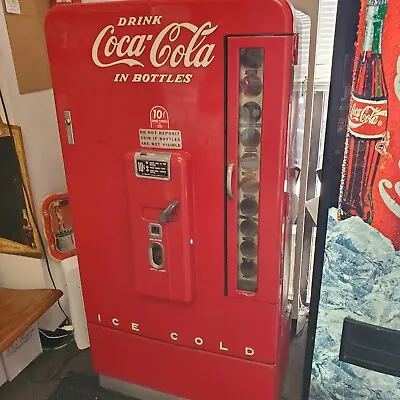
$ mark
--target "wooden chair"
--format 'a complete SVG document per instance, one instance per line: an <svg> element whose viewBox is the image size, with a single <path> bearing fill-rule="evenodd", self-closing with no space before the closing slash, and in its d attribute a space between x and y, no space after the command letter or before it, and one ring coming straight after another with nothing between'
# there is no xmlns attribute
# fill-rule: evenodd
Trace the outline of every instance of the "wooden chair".
<svg viewBox="0 0 400 400"><path fill-rule="evenodd" d="M6 349L22 334L46 312L63 294L61 290L55 289L16 289L0 288L0 353Z"/></svg>

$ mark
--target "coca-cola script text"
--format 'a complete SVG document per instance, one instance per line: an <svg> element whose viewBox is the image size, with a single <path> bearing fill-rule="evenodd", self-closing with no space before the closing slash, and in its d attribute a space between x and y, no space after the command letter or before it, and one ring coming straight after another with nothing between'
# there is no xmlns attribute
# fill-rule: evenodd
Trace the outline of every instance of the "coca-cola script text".
<svg viewBox="0 0 400 400"><path fill-rule="evenodd" d="M103 28L94 41L92 49L92 59L96 66L103 68L123 64L131 66L145 67L146 62L144 54L149 48L149 60L152 66L157 68L166 65L174 68L179 66L186 67L206 67L211 64L214 59L213 51L215 47L215 43L206 43L207 39L218 27L218 25L212 26L212 22L208 21L199 26L186 22L178 23L174 22L164 27L155 38L150 34L143 34L131 35L125 34L121 35L117 35L115 25L108 25ZM187 40L183 40L183 35ZM120 22L117 26L122 25ZM135 29L134 25L131 29Z"/></svg>
<svg viewBox="0 0 400 400"><path fill-rule="evenodd" d="M387 128L387 100L380 100L378 101L361 99L356 97L353 95L350 102L348 128L349 126L350 133L357 137L373 139L371 138L381 138L386 130Z"/></svg>

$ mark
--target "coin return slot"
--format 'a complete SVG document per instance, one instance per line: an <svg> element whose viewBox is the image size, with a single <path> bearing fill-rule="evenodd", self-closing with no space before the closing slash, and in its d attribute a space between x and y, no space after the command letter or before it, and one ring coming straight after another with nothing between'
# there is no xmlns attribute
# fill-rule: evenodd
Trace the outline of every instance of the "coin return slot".
<svg viewBox="0 0 400 400"><path fill-rule="evenodd" d="M164 268L164 250L163 246L159 243L151 243L149 249L149 253L150 263L152 267L156 269L160 269Z"/></svg>
<svg viewBox="0 0 400 400"><path fill-rule="evenodd" d="M162 238L162 226L159 224L155 224L151 223L150 225L149 223L149 233L150 237L155 238Z"/></svg>

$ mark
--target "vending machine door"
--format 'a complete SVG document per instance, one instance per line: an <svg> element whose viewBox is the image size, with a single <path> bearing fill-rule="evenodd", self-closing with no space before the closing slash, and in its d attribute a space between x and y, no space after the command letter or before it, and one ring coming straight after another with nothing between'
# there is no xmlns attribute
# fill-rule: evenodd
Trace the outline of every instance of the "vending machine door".
<svg viewBox="0 0 400 400"><path fill-rule="evenodd" d="M131 248L135 277L134 284L137 292L145 295L172 300L187 302L191 301L194 295L193 224L193 215L192 198L193 188L190 156L182 152L174 153L155 151L147 152L143 150L127 154L126 161L127 188L129 199L129 204L131 239Z"/></svg>
<svg viewBox="0 0 400 400"><path fill-rule="evenodd" d="M228 291L229 296L243 298L275 304L281 301L285 236L286 228L288 224L288 170L291 139L287 130L291 87L291 71L293 60L293 36L277 36L271 37L228 37L227 42L228 121L227 126L227 187ZM276 68L277 64L283 68Z"/></svg>

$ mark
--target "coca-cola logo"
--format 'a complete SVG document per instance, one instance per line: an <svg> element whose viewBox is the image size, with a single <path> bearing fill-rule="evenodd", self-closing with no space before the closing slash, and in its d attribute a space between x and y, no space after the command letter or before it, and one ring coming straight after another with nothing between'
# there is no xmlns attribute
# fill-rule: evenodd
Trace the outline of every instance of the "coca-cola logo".
<svg viewBox="0 0 400 400"><path fill-rule="evenodd" d="M375 125L382 126L382 121L380 117L387 115L387 111L383 110L379 107L370 106L366 106L362 108L358 108L354 103L350 110L350 119L352 127L358 127L364 124L370 124Z"/></svg>
<svg viewBox="0 0 400 400"><path fill-rule="evenodd" d="M396 70L397 73L395 77L394 83L394 87L396 95L399 101L400 101L400 55L397 59Z"/></svg>
<svg viewBox="0 0 400 400"><path fill-rule="evenodd" d="M379 193L383 201L390 211L398 218L400 218L400 202L399 204L400 196L400 181L396 182L394 185L390 180L386 179L381 179L378 184ZM392 197L387 189L393 189L393 187L398 199ZM400 169L400 160L398 166Z"/></svg>
<svg viewBox="0 0 400 400"><path fill-rule="evenodd" d="M348 123L351 133L357 136L375 138L381 137L386 130L387 120L387 100L382 100L378 101L361 99L352 96L349 111L349 119Z"/></svg>
<svg viewBox="0 0 400 400"><path fill-rule="evenodd" d="M216 43L207 43L208 37L217 29L218 25L213 26L210 20L198 26L189 22L174 22L167 25L156 35L150 34L134 34L136 25L156 25L161 24L162 16L120 18L116 26L112 24L105 26L99 33L94 41L92 49L92 58L95 65L101 68L124 64L133 67L145 67L149 63L154 67L158 68L163 66L204 68L210 65L214 59L213 51ZM131 33L128 29L124 29L123 33L116 33L119 29L115 27L122 27L133 28Z"/></svg>

